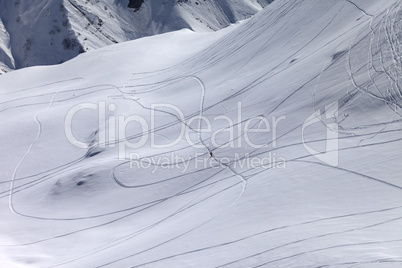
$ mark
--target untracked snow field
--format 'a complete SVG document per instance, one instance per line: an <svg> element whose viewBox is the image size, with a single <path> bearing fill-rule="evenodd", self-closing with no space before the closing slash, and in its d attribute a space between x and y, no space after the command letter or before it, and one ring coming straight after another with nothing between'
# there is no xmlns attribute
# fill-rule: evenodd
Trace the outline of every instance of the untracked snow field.
<svg viewBox="0 0 402 268"><path fill-rule="evenodd" d="M0 75L0 267L316 267L402 267L402 2L394 0L380 1L346 0L332 1L310 0L276 0L250 19L213 33L195 33L189 30L181 30L109 46L88 52L60 65L27 68Z"/></svg>

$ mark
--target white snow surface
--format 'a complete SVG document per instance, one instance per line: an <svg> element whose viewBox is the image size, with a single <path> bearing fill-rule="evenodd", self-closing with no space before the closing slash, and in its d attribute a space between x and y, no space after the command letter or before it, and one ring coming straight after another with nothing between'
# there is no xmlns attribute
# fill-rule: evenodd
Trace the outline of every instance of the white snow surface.
<svg viewBox="0 0 402 268"><path fill-rule="evenodd" d="M178 0L145 0L140 9L136 11L127 7L130 0L33 0L29 1L13 0L0 0L0 74L12 70L31 66L57 64L68 60L85 51L92 50L112 44L185 28L196 31L207 32L219 30L236 22L250 17L259 11L271 1L267 0L204 0L198 1Z"/></svg>
<svg viewBox="0 0 402 268"><path fill-rule="evenodd" d="M297 1L276 0L249 20L217 32L203 33L181 30L109 46L88 52L60 65L27 68L2 75L0 79L0 149L0 267L402 267L402 135L402 90L401 31L402 5L400 1L331 1L311 0ZM67 138L68 129L84 145L79 148ZM176 142L173 146L158 146L150 144L152 135L158 145ZM194 145L179 134L186 131ZM71 125L65 123L75 109ZM157 163L158 159L171 159L168 163ZM271 157L270 164L257 161ZM214 163L203 167L203 160ZM263 147L252 146L246 139Z"/></svg>

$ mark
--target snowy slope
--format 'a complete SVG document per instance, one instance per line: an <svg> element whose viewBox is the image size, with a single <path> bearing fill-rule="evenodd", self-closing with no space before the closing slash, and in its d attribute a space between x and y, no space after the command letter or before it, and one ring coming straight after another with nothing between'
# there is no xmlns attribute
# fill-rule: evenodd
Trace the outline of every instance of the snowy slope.
<svg viewBox="0 0 402 268"><path fill-rule="evenodd" d="M29 66L51 64L61 63L74 57L79 53L84 51L81 45L76 39L77 33L72 29L68 18L68 14L63 4L63 0L55 0L51 1L45 0L29 1L0 1L0 16L4 26L6 33L9 38L5 39L1 38L2 46L6 48L14 64L10 64L3 62L11 69L17 69Z"/></svg>
<svg viewBox="0 0 402 268"><path fill-rule="evenodd" d="M352 267L400 267L402 260L401 136L402 74L400 27L402 4L398 1L294 1L278 0L247 21L217 32L200 33L184 30L144 38L91 51L58 66L26 68L0 76L1 167L0 192L0 259L4 267Z"/></svg>
<svg viewBox="0 0 402 268"><path fill-rule="evenodd" d="M128 8L129 0L108 1L104 0L58 0L10 1L2 0L0 4L0 62L3 66L2 72L29 66L56 64L68 60L85 51L102 47L115 43L132 40L137 38L186 28L198 31L214 31L220 29L240 20L250 17L271 1L242 0L196 1L145 1L138 10Z"/></svg>

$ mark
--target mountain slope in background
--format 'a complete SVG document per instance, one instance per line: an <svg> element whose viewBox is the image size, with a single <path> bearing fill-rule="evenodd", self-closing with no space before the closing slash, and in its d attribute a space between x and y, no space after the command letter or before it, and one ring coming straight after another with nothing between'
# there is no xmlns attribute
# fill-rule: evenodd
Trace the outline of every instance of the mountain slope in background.
<svg viewBox="0 0 402 268"><path fill-rule="evenodd" d="M180 1L168 0L162 1L96 0L39 0L29 1L13 0L0 0L0 73L12 69L17 69L29 66L57 64L68 60L85 51L98 48L115 43L127 41L138 38L186 28L196 31L215 31L243 19L248 18L260 10L270 2L269 0L220 0ZM130 2L135 8L128 8Z"/></svg>

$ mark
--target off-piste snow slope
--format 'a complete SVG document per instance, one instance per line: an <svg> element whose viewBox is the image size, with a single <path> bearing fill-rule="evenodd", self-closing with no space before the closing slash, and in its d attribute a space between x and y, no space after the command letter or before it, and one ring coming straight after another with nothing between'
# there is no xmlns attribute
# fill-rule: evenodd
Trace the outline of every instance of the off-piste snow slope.
<svg viewBox="0 0 402 268"><path fill-rule="evenodd" d="M0 74L12 70L31 66L57 64L68 60L83 52L112 44L185 28L201 32L216 31L238 21L248 18L256 13L268 4L272 0L203 0L199 1L179 0L144 0L46 0L32 0L28 1L14 0L0 0Z"/></svg>
<svg viewBox="0 0 402 268"><path fill-rule="evenodd" d="M374 267L400 267L402 261L401 96L401 32L402 5L400 1L284 1L278 0L247 21L214 33L195 33L185 30L144 38L91 51L61 65L22 69L0 77L1 103L0 259L2 267Z"/></svg>

